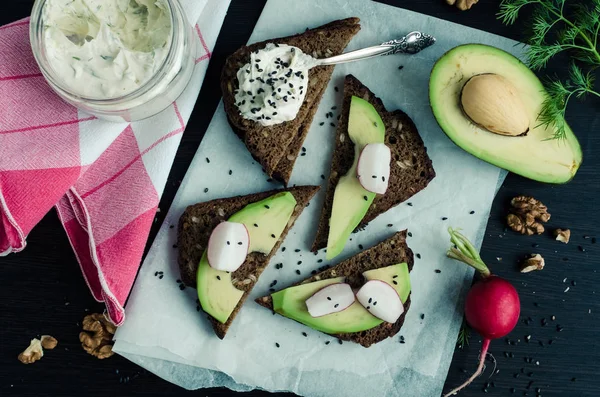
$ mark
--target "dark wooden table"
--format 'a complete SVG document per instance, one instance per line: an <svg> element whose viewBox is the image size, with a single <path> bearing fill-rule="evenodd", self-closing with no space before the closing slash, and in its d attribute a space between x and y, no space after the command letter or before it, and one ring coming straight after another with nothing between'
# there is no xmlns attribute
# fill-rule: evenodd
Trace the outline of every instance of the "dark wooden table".
<svg viewBox="0 0 600 397"><path fill-rule="evenodd" d="M562 186L544 185L509 174L494 202L481 254L496 273L511 280L519 291L522 303L521 321L508 340L493 341L490 351L495 355L499 372L488 379L492 371L489 366L485 374L460 395L475 396L487 391L489 395L506 396L515 388L515 395L544 396L600 396L600 344L596 343L600 321L600 306L596 291L600 278L596 272L600 259L600 244L594 245L592 237L599 234L600 158L600 100L590 98L586 102L573 104L569 111L568 120L579 138L584 151L584 163L573 182ZM55 212L51 211L29 236L27 250L0 260L0 396L88 396L177 395L192 394L158 378L118 356L102 361L89 356L81 349L78 339L81 319L89 312L102 312L103 306L92 299ZM218 77L226 56L247 41L264 5L265 0L233 0L218 40L198 102L180 146L160 207L164 216L201 140L219 100ZM499 1L483 0L470 11L460 12L438 0L387 0L388 3L516 39L523 39L524 23L508 28L495 19ZM518 194L530 194L544 202L552 214L548 229L559 227L572 229L572 241L567 246L554 241L549 232L542 236L526 237L505 230L504 217L509 199ZM480 338L474 335L469 346L455 352L446 388L462 382L468 376L463 372L475 370ZM41 334L52 334L59 340L59 347L45 356L41 362L26 366L18 362L16 357L28 344L30 339ZM10 0L0 4L0 25L25 17L29 14L33 0ZM540 252L546 259L546 268L541 272L519 274L517 262L531 252ZM220 396L234 394L225 388L193 392L203 396ZM563 73L566 63L559 59L552 64L551 72ZM250 396L265 396L269 393L255 391ZM155 226L150 236L149 244L158 230Z"/></svg>

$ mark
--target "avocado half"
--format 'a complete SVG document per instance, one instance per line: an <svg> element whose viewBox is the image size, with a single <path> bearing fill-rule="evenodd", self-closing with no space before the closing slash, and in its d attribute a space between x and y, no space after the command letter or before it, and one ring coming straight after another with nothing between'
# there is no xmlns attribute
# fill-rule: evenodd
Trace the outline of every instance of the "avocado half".
<svg viewBox="0 0 600 397"><path fill-rule="evenodd" d="M582 161L582 152L578 141L569 126L566 126L566 138L562 140L552 139L554 132L552 127L539 126L538 116L547 93L537 76L516 57L498 48L480 44L468 44L456 47L444 54L433 67L430 78L429 91L430 102L433 113L440 127L453 142L466 151L487 162L533 180L549 183L566 183L573 178ZM509 80L517 89L529 116L530 124L528 134L521 136L505 136L490 132L473 123L465 114L461 108L460 97L463 86L471 77L487 73L499 74Z"/></svg>

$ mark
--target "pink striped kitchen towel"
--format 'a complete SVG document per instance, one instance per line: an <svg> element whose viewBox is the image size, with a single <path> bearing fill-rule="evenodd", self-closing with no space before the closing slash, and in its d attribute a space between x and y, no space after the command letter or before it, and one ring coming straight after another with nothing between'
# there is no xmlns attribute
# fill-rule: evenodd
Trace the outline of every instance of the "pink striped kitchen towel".
<svg viewBox="0 0 600 397"><path fill-rule="evenodd" d="M178 100L161 113L149 119L131 123L110 123L81 112L61 100L48 86L37 67L29 45L29 18L0 27L0 256L25 249L27 235L49 210L55 206L81 267L85 279L95 299L105 303L111 320L119 326L125 319L123 306L128 296L138 269L150 228L186 123L190 116L206 72L209 59L229 4L229 0L180 0L197 34L198 52L195 70L189 85Z"/></svg>

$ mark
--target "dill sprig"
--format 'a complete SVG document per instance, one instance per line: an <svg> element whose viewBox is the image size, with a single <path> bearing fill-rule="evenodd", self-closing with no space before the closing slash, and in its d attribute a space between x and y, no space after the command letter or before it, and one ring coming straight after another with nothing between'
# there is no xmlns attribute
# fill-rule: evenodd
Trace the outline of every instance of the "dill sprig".
<svg viewBox="0 0 600 397"><path fill-rule="evenodd" d="M586 3L576 2L567 4L567 0L503 0L497 17L505 24L513 24L524 6L535 5L531 22L531 32L525 52L529 67L534 70L545 68L550 59L562 52L567 51L572 60L568 80L562 81L557 77L547 80L545 84L548 94L543 103L538 119L541 126L553 126L555 133L550 139L562 139L566 137L566 127L565 115L568 104L572 97L582 98L588 94L600 97L600 93L594 90L594 70L600 66L600 53L598 46L600 27L600 0L590 0Z"/></svg>
<svg viewBox="0 0 600 397"><path fill-rule="evenodd" d="M469 345L470 335L470 328L469 326L463 318L463 322L457 338L457 346L459 349L463 349L464 347Z"/></svg>

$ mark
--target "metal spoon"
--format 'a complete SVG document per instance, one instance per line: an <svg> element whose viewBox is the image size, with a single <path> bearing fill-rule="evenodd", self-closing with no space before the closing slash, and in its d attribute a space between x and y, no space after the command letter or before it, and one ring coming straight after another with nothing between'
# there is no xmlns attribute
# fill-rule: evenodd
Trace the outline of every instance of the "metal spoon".
<svg viewBox="0 0 600 397"><path fill-rule="evenodd" d="M316 59L316 66L321 66L338 64L361 60L383 55L388 55L400 53L411 54L415 54L428 47L434 44L436 40L433 36L422 33L417 31L413 31L402 38L388 41L381 44L353 51L328 58Z"/></svg>

